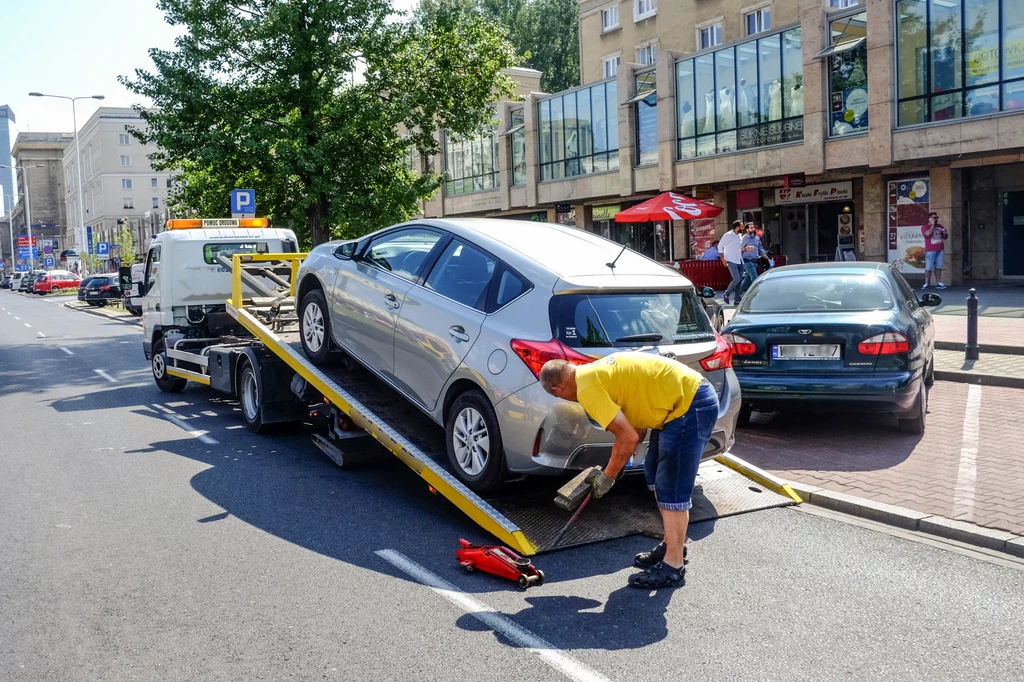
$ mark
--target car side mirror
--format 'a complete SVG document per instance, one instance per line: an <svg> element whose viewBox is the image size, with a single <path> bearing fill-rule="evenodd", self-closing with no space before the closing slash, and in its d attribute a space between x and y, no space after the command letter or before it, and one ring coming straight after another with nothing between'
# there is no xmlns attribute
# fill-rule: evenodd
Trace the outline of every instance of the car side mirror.
<svg viewBox="0 0 1024 682"><path fill-rule="evenodd" d="M920 304L924 307L932 307L942 305L942 299L938 294L932 293L925 293L920 296Z"/></svg>
<svg viewBox="0 0 1024 682"><path fill-rule="evenodd" d="M334 251L334 255L338 258L344 260L351 260L355 254L357 246L357 242L347 242L337 247Z"/></svg>
<svg viewBox="0 0 1024 682"><path fill-rule="evenodd" d="M704 298L715 298L716 294L714 289L707 286L703 286L700 291L700 296Z"/></svg>

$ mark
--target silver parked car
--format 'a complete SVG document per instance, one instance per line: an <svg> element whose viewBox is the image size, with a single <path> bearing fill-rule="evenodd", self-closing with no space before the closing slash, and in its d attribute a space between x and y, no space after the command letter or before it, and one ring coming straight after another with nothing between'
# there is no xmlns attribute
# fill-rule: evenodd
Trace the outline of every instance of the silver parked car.
<svg viewBox="0 0 1024 682"><path fill-rule="evenodd" d="M537 379L541 366L549 359L561 357L581 364L617 351L642 350L676 358L706 375L721 395L720 415L705 457L725 451L732 445L741 398L728 344L716 333L689 280L677 272L609 240L581 230L552 224L486 219L438 219L400 224L352 241L327 243L313 249L299 270L297 295L303 350L314 363L324 364L333 348L348 353L446 429L447 456L455 475L477 492L495 488L507 474L552 474L607 463L614 438L591 421L580 406L545 394ZM640 467L647 448L641 447L630 466Z"/></svg>

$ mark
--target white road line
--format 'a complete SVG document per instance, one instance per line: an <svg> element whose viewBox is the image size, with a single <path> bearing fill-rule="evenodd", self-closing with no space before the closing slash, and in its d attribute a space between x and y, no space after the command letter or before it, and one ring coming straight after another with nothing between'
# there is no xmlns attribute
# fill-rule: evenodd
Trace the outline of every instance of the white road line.
<svg viewBox="0 0 1024 682"><path fill-rule="evenodd" d="M981 385L971 384L969 388L965 411L960 458L954 494L953 516L966 521L972 521L975 503L976 463L980 430L980 410L982 389Z"/></svg>
<svg viewBox="0 0 1024 682"><path fill-rule="evenodd" d="M163 412L162 416L166 419L202 442L209 445L216 445L220 442L208 435L207 431L193 429L181 418L163 406L154 403L153 407Z"/></svg>
<svg viewBox="0 0 1024 682"><path fill-rule="evenodd" d="M30 328L31 328L31 325L27 323L23 323L25 327Z"/></svg>
<svg viewBox="0 0 1024 682"><path fill-rule="evenodd" d="M37 330L37 335L41 338L46 338L45 336L42 332L38 332Z"/></svg>
<svg viewBox="0 0 1024 682"><path fill-rule="evenodd" d="M21 321L20 320L20 318L16 316L15 315L15 320Z"/></svg>
<svg viewBox="0 0 1024 682"><path fill-rule="evenodd" d="M470 596L395 550L385 549L374 552L380 557L454 604L519 646L535 654L548 665L572 680L583 682L610 682L606 677L565 654L553 645L525 629L510 619Z"/></svg>
<svg viewBox="0 0 1024 682"><path fill-rule="evenodd" d="M112 383L117 383L117 380L112 377L103 370L95 369L93 371L100 376L108 381Z"/></svg>
<svg viewBox="0 0 1024 682"><path fill-rule="evenodd" d="M61 347L61 350L67 354L70 355L74 355L74 353L67 348L65 347Z"/></svg>

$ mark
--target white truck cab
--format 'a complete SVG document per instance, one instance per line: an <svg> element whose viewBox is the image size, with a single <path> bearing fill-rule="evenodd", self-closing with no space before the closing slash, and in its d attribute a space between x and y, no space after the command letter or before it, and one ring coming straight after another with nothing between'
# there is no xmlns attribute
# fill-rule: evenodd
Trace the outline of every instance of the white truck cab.
<svg viewBox="0 0 1024 682"><path fill-rule="evenodd" d="M236 253L297 253L297 238L292 230L271 228L265 218L250 219L204 219L170 220L167 224L168 229L154 237L147 254L140 294L144 333L143 347L147 359L151 361L154 350L166 346L164 338L170 335L179 339L207 339L229 335L241 330L225 309L225 303L231 296L232 280L231 271L218 260L218 256L230 256Z"/></svg>

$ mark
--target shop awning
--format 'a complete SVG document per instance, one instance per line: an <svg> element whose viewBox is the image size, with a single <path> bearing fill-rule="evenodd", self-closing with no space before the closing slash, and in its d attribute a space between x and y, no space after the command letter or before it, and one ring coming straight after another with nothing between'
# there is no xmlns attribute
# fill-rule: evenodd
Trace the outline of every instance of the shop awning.
<svg viewBox="0 0 1024 682"><path fill-rule="evenodd" d="M653 95L656 95L657 91L654 87L650 89L647 89L637 93L635 96L625 102L626 104L639 102L644 100Z"/></svg>
<svg viewBox="0 0 1024 682"><path fill-rule="evenodd" d="M677 220L687 220L701 218L713 218L722 213L723 209L714 205L673 192L666 192L656 197L616 214L614 219L618 222L639 222Z"/></svg>
<svg viewBox="0 0 1024 682"><path fill-rule="evenodd" d="M524 129L524 124L519 124L512 127L500 134L503 136L509 136Z"/></svg>
<svg viewBox="0 0 1024 682"><path fill-rule="evenodd" d="M843 41L824 49L815 56L816 59L824 58L834 54L845 52L855 48L867 40L865 37L860 37L855 39Z"/></svg>

